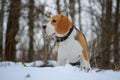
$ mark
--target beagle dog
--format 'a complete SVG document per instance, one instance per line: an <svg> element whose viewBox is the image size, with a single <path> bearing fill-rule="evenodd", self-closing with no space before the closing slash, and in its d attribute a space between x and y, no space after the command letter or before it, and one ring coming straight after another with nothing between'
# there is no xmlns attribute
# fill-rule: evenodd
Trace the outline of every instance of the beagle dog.
<svg viewBox="0 0 120 80"><path fill-rule="evenodd" d="M67 17L62 14L59 14L52 16L49 20L48 24L45 26L43 26L43 28L46 32L48 36L52 36L54 34L56 38L56 40L59 44L58 49L57 59L58 57L57 61L57 65L61 66L65 65L67 59L70 63L76 63L74 62L80 61L80 68L83 69L87 70L87 72L90 68L89 58L87 52L87 43L85 37L82 33L82 32L76 30L76 29L73 25L71 21L70 21L68 17Z"/></svg>

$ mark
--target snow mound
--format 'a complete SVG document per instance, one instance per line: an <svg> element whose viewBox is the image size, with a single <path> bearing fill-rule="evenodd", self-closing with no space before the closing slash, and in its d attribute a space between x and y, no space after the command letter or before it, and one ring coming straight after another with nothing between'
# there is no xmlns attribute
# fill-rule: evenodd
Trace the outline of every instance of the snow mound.
<svg viewBox="0 0 120 80"><path fill-rule="evenodd" d="M87 72L81 71L79 68L71 66L72 65L66 64L65 66L53 67L42 67L44 68L38 67L32 67L33 63L27 63L28 67L23 67L22 64L18 63L14 64L16 63L11 62L9 63L10 65L5 67L5 66L0 66L0 80L120 80L120 71L117 72L112 70L104 70L97 72L95 71L98 69L92 69L91 71ZM38 61L35 63L39 63L35 65L37 66L41 66L39 64L41 63L42 65L42 62ZM3 62L2 63L3 65ZM0 64L1 65L1 62Z"/></svg>

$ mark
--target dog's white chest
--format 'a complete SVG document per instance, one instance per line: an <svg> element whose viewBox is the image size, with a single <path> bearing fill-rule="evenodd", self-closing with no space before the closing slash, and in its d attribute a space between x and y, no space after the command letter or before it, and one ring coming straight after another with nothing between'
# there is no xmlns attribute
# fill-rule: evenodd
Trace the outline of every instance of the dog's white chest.
<svg viewBox="0 0 120 80"><path fill-rule="evenodd" d="M82 53L82 48L79 43L75 40L73 39L68 39L70 40L60 43L60 45L58 51L58 56L63 57L61 58L66 59L70 62L75 62L79 60Z"/></svg>

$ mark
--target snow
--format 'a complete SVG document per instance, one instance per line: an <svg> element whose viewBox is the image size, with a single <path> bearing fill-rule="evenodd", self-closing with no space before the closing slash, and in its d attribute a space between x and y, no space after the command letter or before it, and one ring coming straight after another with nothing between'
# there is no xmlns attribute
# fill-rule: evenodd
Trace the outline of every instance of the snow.
<svg viewBox="0 0 120 80"><path fill-rule="evenodd" d="M120 80L120 71L107 70L103 70L98 72L95 71L98 69L93 69L89 72L85 72L80 70L79 68L71 66L72 65L66 64L65 66L53 67L33 67L29 65L32 65L33 63L34 62L30 63L26 63L26 64L30 66L27 67L23 67L23 65L19 62L20 63L7 62L3 62L1 63L0 64L0 80ZM43 63L39 61L35 62L38 64L40 62L40 64Z"/></svg>

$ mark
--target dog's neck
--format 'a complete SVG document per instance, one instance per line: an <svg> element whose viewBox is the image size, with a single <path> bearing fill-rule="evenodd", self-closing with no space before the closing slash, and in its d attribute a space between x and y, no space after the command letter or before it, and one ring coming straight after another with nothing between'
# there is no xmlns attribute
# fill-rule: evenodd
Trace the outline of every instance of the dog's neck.
<svg viewBox="0 0 120 80"><path fill-rule="evenodd" d="M59 37L57 35L56 38L56 42L62 42L68 39L73 31L74 29L73 25L68 32L64 35Z"/></svg>

